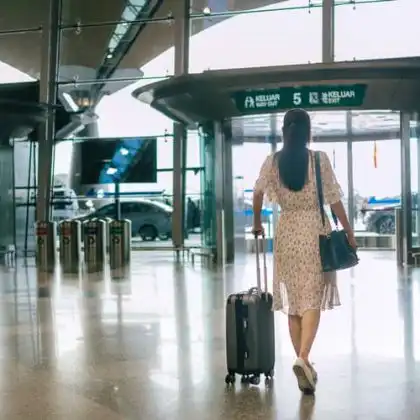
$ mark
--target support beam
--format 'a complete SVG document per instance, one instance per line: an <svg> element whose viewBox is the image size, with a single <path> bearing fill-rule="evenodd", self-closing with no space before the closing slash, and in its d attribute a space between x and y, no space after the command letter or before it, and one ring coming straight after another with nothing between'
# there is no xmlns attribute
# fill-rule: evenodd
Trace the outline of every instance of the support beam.
<svg viewBox="0 0 420 420"><path fill-rule="evenodd" d="M175 25L174 32L175 40L174 44L175 50L175 76L187 74L189 70L189 55L190 33L190 24L189 13L191 0L178 0L175 4L176 6L174 12Z"/></svg>
<svg viewBox="0 0 420 420"><path fill-rule="evenodd" d="M231 120L223 121L222 126L223 165L223 200L224 218L223 216L224 228L225 254L225 263L233 263L235 258L235 239L234 200L234 181L233 166L232 143Z"/></svg>
<svg viewBox="0 0 420 420"><path fill-rule="evenodd" d="M187 134L185 126L178 123L174 123L173 152L173 206L174 208L172 220L172 237L174 246L178 248L183 246L184 242L185 208L186 176L185 178L186 158L187 155L186 150ZM175 27L174 29L175 39L174 45L175 49L175 75L178 76L188 73L189 67L189 52L190 30L189 12L190 10L190 0L178 0L174 11Z"/></svg>
<svg viewBox="0 0 420 420"><path fill-rule="evenodd" d="M38 187L37 202L36 206L37 212L36 216L37 220L49 220L50 214L51 189L54 146L55 128L55 117L54 106L56 105L57 91L56 79L58 71L59 61L60 34L59 23L61 20L61 14L62 0L50 0L49 9L49 15L43 28L41 73L40 78L40 102L45 103L51 106L46 122L42 124L39 131L38 164Z"/></svg>
<svg viewBox="0 0 420 420"><path fill-rule="evenodd" d="M215 261L218 266L223 266L226 262L226 243L225 220L225 189L224 182L225 178L224 151L224 138L221 120L214 123L214 163L215 167L214 174L214 186L216 206L215 222L216 228L216 256Z"/></svg>
<svg viewBox="0 0 420 420"><path fill-rule="evenodd" d="M412 245L412 207L411 184L411 170L410 147L410 114L406 112L401 112L400 122L401 126L400 130L401 134L401 188L402 220L403 252L403 265L412 265L413 259L411 255Z"/></svg>
<svg viewBox="0 0 420 420"><path fill-rule="evenodd" d="M335 13L334 0L323 0L322 9L322 63L333 63L335 53L334 49L335 25Z"/></svg>

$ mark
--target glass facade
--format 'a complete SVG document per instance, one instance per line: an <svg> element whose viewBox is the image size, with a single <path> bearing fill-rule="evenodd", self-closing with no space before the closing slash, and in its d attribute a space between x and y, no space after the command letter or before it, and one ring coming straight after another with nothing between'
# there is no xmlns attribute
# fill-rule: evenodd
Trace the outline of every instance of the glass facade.
<svg viewBox="0 0 420 420"><path fill-rule="evenodd" d="M350 216L357 235L360 239L361 247L379 247L377 237L389 238L391 240L380 242L380 247L394 247L395 223L394 208L401 205L401 141L399 133L400 114L396 112L378 111L365 112L355 111L346 111L326 112L311 112L313 127L313 138L310 148L327 152L343 191L343 202ZM265 115L254 117L243 117L233 120L233 128L241 126L244 141L238 162L234 162L235 175L240 175L245 193L245 201L250 205L252 198L252 188L263 161L271 151L270 136L270 117ZM416 122L412 121L411 154L413 201L417 194L417 139ZM272 214L268 211L266 215L267 232L270 237L273 232ZM253 215L249 212L245 225L246 231L250 232ZM275 115L276 131L280 132L280 124L284 114ZM417 234L413 228L413 245L417 240ZM277 136L278 148L281 148L281 138ZM413 220L413 226L417 225Z"/></svg>

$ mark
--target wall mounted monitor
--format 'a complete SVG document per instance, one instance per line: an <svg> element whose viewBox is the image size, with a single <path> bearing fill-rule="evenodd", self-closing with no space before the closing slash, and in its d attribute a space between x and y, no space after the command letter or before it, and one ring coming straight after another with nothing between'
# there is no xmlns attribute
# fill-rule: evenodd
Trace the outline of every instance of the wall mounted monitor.
<svg viewBox="0 0 420 420"><path fill-rule="evenodd" d="M157 142L156 138L139 138L99 138L82 140L80 152L81 152L81 185L97 184L124 183L157 183Z"/></svg>

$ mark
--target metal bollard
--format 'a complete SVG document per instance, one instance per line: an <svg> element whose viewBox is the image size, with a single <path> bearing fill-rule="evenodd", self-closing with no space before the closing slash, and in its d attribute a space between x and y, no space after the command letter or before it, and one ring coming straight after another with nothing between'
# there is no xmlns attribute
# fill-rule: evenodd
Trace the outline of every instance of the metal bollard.
<svg viewBox="0 0 420 420"><path fill-rule="evenodd" d="M97 219L94 220L101 220L105 222L106 223L105 227L106 231L106 250L107 254L109 252L110 244L110 236L109 229L110 223L115 219L113 219L109 217L100 217Z"/></svg>
<svg viewBox="0 0 420 420"><path fill-rule="evenodd" d="M60 244L60 261L64 272L73 272L78 270L81 262L81 243L82 239L81 234L81 229L82 223L78 220L62 221L59 226Z"/></svg>
<svg viewBox="0 0 420 420"><path fill-rule="evenodd" d="M54 270L57 258L57 227L55 222L47 221L39 221L35 223L36 247L36 264L39 269L43 271L52 271Z"/></svg>
<svg viewBox="0 0 420 420"><path fill-rule="evenodd" d="M85 223L83 229L84 255L85 263L91 268L102 269L106 258L106 223L102 220L95 219L97 220L92 220Z"/></svg>
<svg viewBox="0 0 420 420"><path fill-rule="evenodd" d="M110 263L111 269L119 268L129 264L131 257L131 220L115 220L110 223Z"/></svg>

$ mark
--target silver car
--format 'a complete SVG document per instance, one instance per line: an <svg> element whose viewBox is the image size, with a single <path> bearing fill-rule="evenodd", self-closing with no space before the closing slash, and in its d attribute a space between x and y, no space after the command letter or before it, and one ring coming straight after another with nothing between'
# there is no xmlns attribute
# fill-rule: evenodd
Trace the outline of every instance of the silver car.
<svg viewBox="0 0 420 420"><path fill-rule="evenodd" d="M172 216L173 208L160 202L141 199L133 199L133 200L121 202L121 218L132 221L132 236L139 236L145 241L153 241L158 238L163 239L169 239L172 235ZM105 205L86 216L81 219L86 220L96 218L115 218L116 214L116 210L115 203Z"/></svg>

